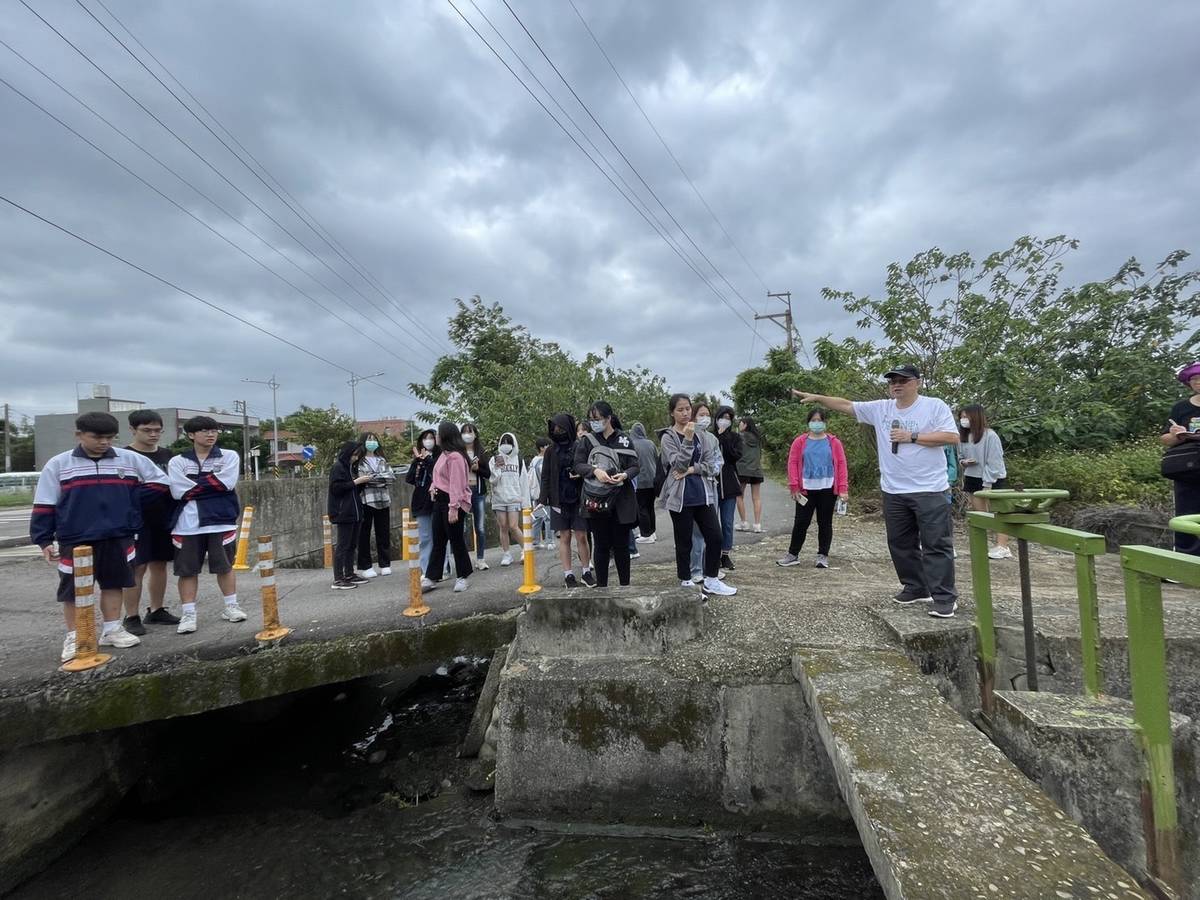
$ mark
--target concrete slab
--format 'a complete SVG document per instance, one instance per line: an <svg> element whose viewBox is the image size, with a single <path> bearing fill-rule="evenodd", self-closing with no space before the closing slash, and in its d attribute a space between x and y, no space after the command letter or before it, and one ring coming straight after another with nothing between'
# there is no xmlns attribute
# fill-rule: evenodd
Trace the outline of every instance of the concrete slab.
<svg viewBox="0 0 1200 900"><path fill-rule="evenodd" d="M880 883L889 898L1031 898L1146 898L1132 877L1104 855L1085 830L1073 822L982 735L947 706L908 659L896 651L859 650L847 652L814 650L797 652L793 668L816 719L817 727Z"/></svg>

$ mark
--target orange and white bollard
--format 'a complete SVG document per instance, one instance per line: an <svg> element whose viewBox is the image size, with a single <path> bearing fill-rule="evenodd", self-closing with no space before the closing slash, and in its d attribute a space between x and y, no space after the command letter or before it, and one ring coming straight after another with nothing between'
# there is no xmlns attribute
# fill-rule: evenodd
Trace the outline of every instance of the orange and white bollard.
<svg viewBox="0 0 1200 900"><path fill-rule="evenodd" d="M254 513L254 506L246 505L243 510L235 559L233 566L235 570L244 571L249 570L248 559L248 553L250 534Z"/></svg>
<svg viewBox="0 0 1200 900"><path fill-rule="evenodd" d="M533 528L532 511L528 508L523 508L521 514L523 538L523 553L524 583L518 588L518 592L524 594L531 594L540 591L542 587L538 584L533 540Z"/></svg>
<svg viewBox="0 0 1200 900"><path fill-rule="evenodd" d="M405 549L409 570L409 605L403 611L403 615L410 617L419 617L427 614L432 610L424 603L421 585L421 577L418 527L416 521L408 518L404 531Z"/></svg>
<svg viewBox="0 0 1200 900"><path fill-rule="evenodd" d="M408 538L410 525L412 521L411 513L409 508L403 508L402 513L402 561L407 562L409 559L409 542Z"/></svg>
<svg viewBox="0 0 1200 900"><path fill-rule="evenodd" d="M261 594L263 621L263 630L256 634L256 640L265 644L274 643L290 633L291 629L280 625L278 610L278 602L273 557L273 541L270 535L259 536L258 558L257 565L260 575Z"/></svg>
<svg viewBox="0 0 1200 900"><path fill-rule="evenodd" d="M333 565L333 549L332 526L328 515L322 515L323 529L323 562L324 568L331 568Z"/></svg>
<svg viewBox="0 0 1200 900"><path fill-rule="evenodd" d="M79 545L72 550L72 564L74 584L76 655L61 666L61 671L80 672L99 667L111 660L112 656L98 652L95 622L95 591L92 548L88 545Z"/></svg>

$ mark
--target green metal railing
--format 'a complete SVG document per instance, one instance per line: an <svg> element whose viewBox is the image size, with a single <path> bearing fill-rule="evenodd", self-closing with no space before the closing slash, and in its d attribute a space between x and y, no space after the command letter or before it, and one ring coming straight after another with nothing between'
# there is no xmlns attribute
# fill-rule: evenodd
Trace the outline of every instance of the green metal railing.
<svg viewBox="0 0 1200 900"><path fill-rule="evenodd" d="M1128 646L1134 717L1138 727L1146 761L1143 792L1150 800L1144 829L1150 873L1179 891L1183 889L1178 840L1178 819L1173 762L1173 748L1166 665L1166 650L1161 583L1166 579L1200 589L1200 557L1144 546L1121 547L1128 626ZM1200 515L1173 518L1168 525L1172 531L1200 536Z"/></svg>
<svg viewBox="0 0 1200 900"><path fill-rule="evenodd" d="M1106 551L1104 536L1048 524L1050 507L1059 500L1070 498L1065 490L1036 489L1032 490L988 490L977 492L977 496L988 500L992 511L968 513L969 539L979 652L979 669L982 711L989 720L994 711L996 644L988 548L988 532L1002 533L1017 539L1026 663L1026 687L1034 692L1038 689L1035 637L1028 546L1030 542L1074 553L1080 618L1084 687L1087 695L1096 695L1101 691L1100 635L1095 559Z"/></svg>

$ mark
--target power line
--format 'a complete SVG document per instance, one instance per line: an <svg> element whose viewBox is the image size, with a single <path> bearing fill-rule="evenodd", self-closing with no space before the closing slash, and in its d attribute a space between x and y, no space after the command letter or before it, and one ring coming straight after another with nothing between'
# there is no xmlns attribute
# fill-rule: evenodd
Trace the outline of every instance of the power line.
<svg viewBox="0 0 1200 900"><path fill-rule="evenodd" d="M605 171L561 122L550 110L474 25L451 0L446 1L471 30L523 87L533 99L606 179L643 219L654 229L654 224L638 206L635 202L622 192L610 175ZM734 315L753 332L753 327L692 262L664 237L666 243ZM662 233L654 230L662 237Z"/></svg>
<svg viewBox="0 0 1200 900"><path fill-rule="evenodd" d="M249 259L257 264L359 335L419 373L422 371L369 335L362 334L361 330L342 317L282 275L238 245L138 174L41 105L0 76L0 83L8 88L148 188Z"/></svg>
<svg viewBox="0 0 1200 900"><path fill-rule="evenodd" d="M248 320L192 292L55 222L0 193L0 201L61 232L113 259L186 296L316 360L353 376L353 371L266 328ZM397 395L416 399L411 395L377 382L371 382Z"/></svg>
<svg viewBox="0 0 1200 900"><path fill-rule="evenodd" d="M273 223L316 261L327 269L360 297L402 330L403 326L363 293L310 248L269 212L243 191L205 157L103 69L82 50L24 0L18 1L136 105L156 122L187 150Z"/></svg>
<svg viewBox="0 0 1200 900"><path fill-rule="evenodd" d="M592 112L529 30L507 0L501 0L533 44L580 105L650 194L696 251L729 288L753 314L754 308L729 281L693 239L667 207Z"/></svg>
<svg viewBox="0 0 1200 900"><path fill-rule="evenodd" d="M181 98L123 41L80 0L76 0L77 4L98 24L199 123L231 153L239 162L304 224L371 287L389 302L417 328L423 331L435 342L440 340L435 334L427 329L424 324L412 316L382 289L376 286L329 240L311 224L270 184L252 167ZM222 130L228 132L209 111L196 101L194 95L184 87L179 80L132 32L102 1L97 0L112 19L142 48L167 75L187 93ZM255 159L256 164L266 172L265 167Z"/></svg>

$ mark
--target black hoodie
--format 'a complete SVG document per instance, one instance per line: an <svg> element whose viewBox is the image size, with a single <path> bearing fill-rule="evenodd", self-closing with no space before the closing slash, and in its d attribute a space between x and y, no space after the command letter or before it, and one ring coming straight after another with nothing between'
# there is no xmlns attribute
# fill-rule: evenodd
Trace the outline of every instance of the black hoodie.
<svg viewBox="0 0 1200 900"><path fill-rule="evenodd" d="M541 487L538 503L555 508L578 503L580 479L573 474L576 425L574 417L567 413L560 413L549 419L547 433L552 442L545 455L541 476ZM562 429L566 437L565 441L556 440L554 433L556 427Z"/></svg>
<svg viewBox="0 0 1200 900"><path fill-rule="evenodd" d="M362 446L356 441L348 441L343 444L331 469L327 503L327 513L332 524L352 524L362 520L362 503L357 485L355 485L351 458Z"/></svg>

